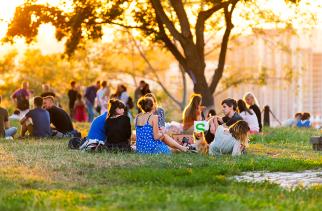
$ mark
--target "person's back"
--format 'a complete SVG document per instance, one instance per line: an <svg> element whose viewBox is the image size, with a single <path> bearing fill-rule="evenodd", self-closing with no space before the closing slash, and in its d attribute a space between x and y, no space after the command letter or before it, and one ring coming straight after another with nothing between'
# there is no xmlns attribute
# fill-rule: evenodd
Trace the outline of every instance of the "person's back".
<svg viewBox="0 0 322 211"><path fill-rule="evenodd" d="M131 126L130 119L129 117L125 115L120 115L122 116L110 117L106 119L104 128L105 128L106 141L105 144L108 148L117 149L123 149L127 151L131 150L130 146L131 130Z"/></svg>
<svg viewBox="0 0 322 211"><path fill-rule="evenodd" d="M311 123L310 120L306 119L308 120L301 120L297 122L297 127L300 128L307 128L311 127Z"/></svg>
<svg viewBox="0 0 322 211"><path fill-rule="evenodd" d="M249 110L252 114L248 113L250 112L244 111L239 114L242 118L243 120L247 122L250 128L250 132L253 133L258 133L259 131L259 125L257 117L255 113L252 109Z"/></svg>
<svg viewBox="0 0 322 211"><path fill-rule="evenodd" d="M105 113L95 118L92 123L89 130L87 137L87 139L96 139L105 142L106 138L104 126L107 115L107 112L105 112Z"/></svg>
<svg viewBox="0 0 322 211"><path fill-rule="evenodd" d="M40 108L37 108L30 110L25 117L33 119L32 120L33 129L31 135L35 137L48 137L51 135L50 122L50 118L49 113L44 109Z"/></svg>
<svg viewBox="0 0 322 211"><path fill-rule="evenodd" d="M5 122L8 121L8 114L7 110L1 107L0 108L0 137L4 137L5 135Z"/></svg>
<svg viewBox="0 0 322 211"><path fill-rule="evenodd" d="M50 107L52 108L47 109L50 115L50 120L53 125L54 125L56 130L60 132L65 134L65 133L73 131L73 125L69 116L64 110L55 106Z"/></svg>
<svg viewBox="0 0 322 211"><path fill-rule="evenodd" d="M138 115L135 121L136 133L136 150L138 153L147 154L156 154L160 153L169 154L170 152L166 145L162 142L159 140L155 140L153 134L153 128L151 124L151 120L152 114L145 113L143 114Z"/></svg>

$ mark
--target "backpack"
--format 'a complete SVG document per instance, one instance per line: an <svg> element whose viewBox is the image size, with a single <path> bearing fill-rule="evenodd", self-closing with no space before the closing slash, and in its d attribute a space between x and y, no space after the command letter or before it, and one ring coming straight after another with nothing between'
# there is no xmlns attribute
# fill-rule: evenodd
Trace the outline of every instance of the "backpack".
<svg viewBox="0 0 322 211"><path fill-rule="evenodd" d="M105 143L102 141L100 141L96 139L89 139L85 141L79 148L80 150L90 152L101 152L104 148Z"/></svg>
<svg viewBox="0 0 322 211"><path fill-rule="evenodd" d="M82 139L80 138L74 137L76 138L71 138L68 143L68 148L71 149L79 149L81 145L82 141Z"/></svg>
<svg viewBox="0 0 322 211"><path fill-rule="evenodd" d="M127 102L127 106L130 110L131 109L134 107L134 103L132 98L129 96Z"/></svg>

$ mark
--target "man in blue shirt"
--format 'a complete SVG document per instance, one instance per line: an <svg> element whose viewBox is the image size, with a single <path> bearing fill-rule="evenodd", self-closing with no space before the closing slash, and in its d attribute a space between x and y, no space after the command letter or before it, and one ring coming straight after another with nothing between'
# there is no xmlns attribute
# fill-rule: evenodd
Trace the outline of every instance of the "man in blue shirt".
<svg viewBox="0 0 322 211"><path fill-rule="evenodd" d="M87 87L85 93L85 99L88 112L88 120L89 122L93 121L94 117L94 106L96 95L96 93L100 87L100 81L97 81L95 85Z"/></svg>
<svg viewBox="0 0 322 211"><path fill-rule="evenodd" d="M101 115L95 118L92 123L86 139L88 140L91 139L96 139L105 142L106 138L104 127L105 121L107 117L107 112L106 112Z"/></svg>
<svg viewBox="0 0 322 211"><path fill-rule="evenodd" d="M20 122L22 126L21 132L21 136L24 137L27 131L29 132L30 136L37 137L47 137L51 136L50 121L50 117L49 112L42 108L43 103L43 99L38 96L34 98L34 104L35 108L29 111L25 116Z"/></svg>

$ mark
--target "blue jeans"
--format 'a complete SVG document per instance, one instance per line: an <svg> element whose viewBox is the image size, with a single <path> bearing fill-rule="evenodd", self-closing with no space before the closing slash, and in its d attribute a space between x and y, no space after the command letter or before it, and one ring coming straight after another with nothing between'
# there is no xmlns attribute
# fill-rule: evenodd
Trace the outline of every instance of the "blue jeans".
<svg viewBox="0 0 322 211"><path fill-rule="evenodd" d="M5 129L5 137L7 137L12 136L12 137L16 134L17 130L17 128L15 127L10 127L12 128Z"/></svg>
<svg viewBox="0 0 322 211"><path fill-rule="evenodd" d="M94 117L94 109L93 111L94 107L93 105L90 101L86 100L86 104L88 113L88 121L91 122L93 121Z"/></svg>

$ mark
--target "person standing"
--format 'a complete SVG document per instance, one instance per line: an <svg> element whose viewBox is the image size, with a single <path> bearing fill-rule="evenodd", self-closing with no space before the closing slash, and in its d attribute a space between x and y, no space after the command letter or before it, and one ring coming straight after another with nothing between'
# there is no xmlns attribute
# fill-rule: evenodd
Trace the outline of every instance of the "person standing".
<svg viewBox="0 0 322 211"><path fill-rule="evenodd" d="M0 106L0 137L12 137L16 134L17 130L17 128L15 127L10 127L8 115L8 111L4 108ZM1 105L2 98L0 95L0 103Z"/></svg>
<svg viewBox="0 0 322 211"><path fill-rule="evenodd" d="M77 90L76 83L77 82L73 81L69 84L71 85L71 89L68 92L69 103L69 107L70 117L73 118L74 114L74 108L75 102L77 98L78 91Z"/></svg>
<svg viewBox="0 0 322 211"><path fill-rule="evenodd" d="M24 111L29 109L29 99L31 94L29 90L29 83L25 81L24 83L23 81L21 88L16 90L11 96L11 99L15 102L16 106L20 111Z"/></svg>
<svg viewBox="0 0 322 211"><path fill-rule="evenodd" d="M97 80L96 85L93 85L86 88L85 95L85 100L88 113L88 121L91 122L93 121L94 117L94 106L96 95L97 92L100 87L100 81L98 81Z"/></svg>
<svg viewBox="0 0 322 211"><path fill-rule="evenodd" d="M135 89L134 96L134 104L136 107L139 113L139 110L137 106L137 101L138 103L139 98L143 96L142 93L143 95L143 90L146 84L147 83L143 80L141 80L138 87Z"/></svg>
<svg viewBox="0 0 322 211"><path fill-rule="evenodd" d="M103 81L101 85L102 87L97 92L97 103L100 108L100 114L104 114L107 110L107 106L109 98L110 92L110 90L108 86L106 81Z"/></svg>

